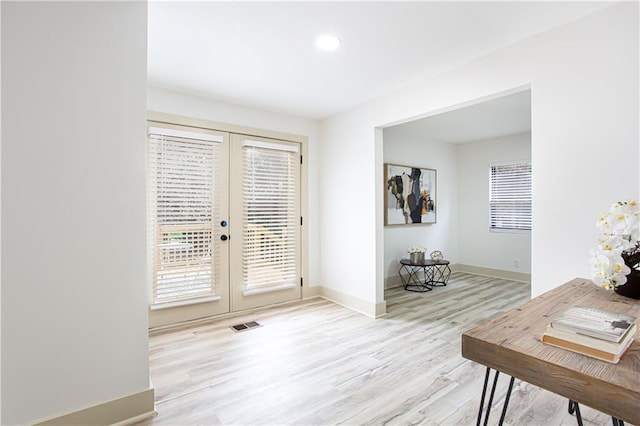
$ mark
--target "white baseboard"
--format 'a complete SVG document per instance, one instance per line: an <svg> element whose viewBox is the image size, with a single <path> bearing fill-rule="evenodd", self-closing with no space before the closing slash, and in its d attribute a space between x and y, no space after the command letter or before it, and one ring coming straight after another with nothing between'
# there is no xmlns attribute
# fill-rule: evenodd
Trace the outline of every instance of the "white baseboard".
<svg viewBox="0 0 640 426"><path fill-rule="evenodd" d="M463 272L476 275L498 278L529 284L531 283L531 274L490 268L476 266L463 264L452 264L450 269L454 272Z"/></svg>
<svg viewBox="0 0 640 426"><path fill-rule="evenodd" d="M344 293L325 287L320 287L320 296L335 303L355 311L363 314L372 318L377 318L386 315L386 301L378 303L372 303Z"/></svg>
<svg viewBox="0 0 640 426"><path fill-rule="evenodd" d="M384 281L384 289L387 289L404 286L402 281L398 275L393 275L395 276L386 277Z"/></svg>
<svg viewBox="0 0 640 426"><path fill-rule="evenodd" d="M317 297L321 295L321 286L303 286L302 291L302 299L309 299L315 297Z"/></svg>
<svg viewBox="0 0 640 426"><path fill-rule="evenodd" d="M127 425L155 415L154 389L151 386L149 389L120 398L93 406L58 417L36 423L36 425L66 425L70 426L81 425Z"/></svg>

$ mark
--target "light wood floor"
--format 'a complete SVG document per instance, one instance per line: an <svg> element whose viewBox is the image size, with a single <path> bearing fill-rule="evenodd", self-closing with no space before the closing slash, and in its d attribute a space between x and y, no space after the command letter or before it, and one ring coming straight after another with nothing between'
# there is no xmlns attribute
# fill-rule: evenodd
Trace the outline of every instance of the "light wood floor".
<svg viewBox="0 0 640 426"><path fill-rule="evenodd" d="M485 368L464 359L460 355L461 332L529 300L529 286L521 283L455 273L447 286L423 294L407 292L399 288L386 291L388 316L375 320L319 298L268 308L183 329L152 336L150 340L150 374L156 393L158 415L139 425L338 425L475 425ZM505 423L511 425L577 425L575 418L567 413L567 400L526 383L516 381ZM610 418L587 407L581 407L585 425L611 425ZM489 424L497 424L508 379L504 376L497 394ZM230 325L256 320L263 326L239 333L230 330Z"/></svg>

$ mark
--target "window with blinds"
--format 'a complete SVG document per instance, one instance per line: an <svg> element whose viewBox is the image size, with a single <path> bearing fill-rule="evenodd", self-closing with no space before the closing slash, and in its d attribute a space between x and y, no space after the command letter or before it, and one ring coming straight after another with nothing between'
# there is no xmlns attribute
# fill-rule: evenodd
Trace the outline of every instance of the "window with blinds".
<svg viewBox="0 0 640 426"><path fill-rule="evenodd" d="M151 258L153 305L205 297L215 297L215 288L219 251L213 234L219 215L216 200L220 179L216 174L219 170L221 137L216 136L162 128L149 128L149 195L149 215Z"/></svg>
<svg viewBox="0 0 640 426"><path fill-rule="evenodd" d="M531 230L532 196L531 181L531 163L520 163L497 164L490 166L490 230L499 231L526 231Z"/></svg>
<svg viewBox="0 0 640 426"><path fill-rule="evenodd" d="M299 160L298 145L246 140L242 144L243 180L242 198L243 210L243 245L242 252L243 294L247 295L288 288L298 285L298 265L300 218L298 203L299 173Z"/></svg>

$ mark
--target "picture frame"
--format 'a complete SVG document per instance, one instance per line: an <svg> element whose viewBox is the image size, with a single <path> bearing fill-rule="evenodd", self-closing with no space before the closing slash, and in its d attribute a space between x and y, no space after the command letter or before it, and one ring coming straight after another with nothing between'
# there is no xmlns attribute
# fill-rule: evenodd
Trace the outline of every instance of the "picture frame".
<svg viewBox="0 0 640 426"><path fill-rule="evenodd" d="M385 190L384 203L384 226L405 225L430 224L436 223L437 191L437 173L435 169L384 163L384 186Z"/></svg>

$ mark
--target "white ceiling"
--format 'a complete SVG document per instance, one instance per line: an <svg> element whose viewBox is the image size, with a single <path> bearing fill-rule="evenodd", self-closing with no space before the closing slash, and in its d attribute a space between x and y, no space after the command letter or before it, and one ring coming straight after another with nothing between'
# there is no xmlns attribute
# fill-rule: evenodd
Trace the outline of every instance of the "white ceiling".
<svg viewBox="0 0 640 426"><path fill-rule="evenodd" d="M486 140L531 131L531 90L520 92L504 96L498 98L409 122L393 127L398 132L406 136L417 138L421 140L437 141L451 143L466 143Z"/></svg>
<svg viewBox="0 0 640 426"><path fill-rule="evenodd" d="M612 2L453 2L267 2L226 2L150 1L149 6L148 80L150 85L260 109L317 119L327 117L461 64L530 36L571 21L607 6ZM336 52L321 52L314 47L315 36L326 32L335 34L342 39L342 47Z"/></svg>

